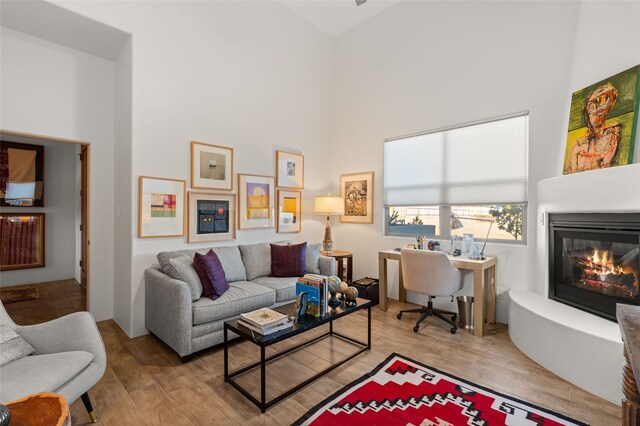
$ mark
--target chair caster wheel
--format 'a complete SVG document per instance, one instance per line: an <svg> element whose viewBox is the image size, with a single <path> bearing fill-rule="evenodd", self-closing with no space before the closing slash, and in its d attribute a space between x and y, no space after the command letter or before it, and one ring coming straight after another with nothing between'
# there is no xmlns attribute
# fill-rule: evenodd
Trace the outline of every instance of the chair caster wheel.
<svg viewBox="0 0 640 426"><path fill-rule="evenodd" d="M417 325L413 327L413 331L416 333L418 332L419 328L419 326Z"/></svg>
<svg viewBox="0 0 640 426"><path fill-rule="evenodd" d="M402 317L402 314L401 312L397 314L397 318L399 321Z"/></svg>
<svg viewBox="0 0 640 426"><path fill-rule="evenodd" d="M452 327L450 330L451 334L456 334L457 329L456 327Z"/></svg>

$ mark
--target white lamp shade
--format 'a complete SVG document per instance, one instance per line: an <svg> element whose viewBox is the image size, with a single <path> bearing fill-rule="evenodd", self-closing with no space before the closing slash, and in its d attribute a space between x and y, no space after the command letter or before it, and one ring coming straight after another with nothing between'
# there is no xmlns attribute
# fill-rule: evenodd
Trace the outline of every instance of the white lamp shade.
<svg viewBox="0 0 640 426"><path fill-rule="evenodd" d="M333 215L339 215L344 214L344 201L342 197L334 196L316 196L314 206L314 212L318 214Z"/></svg>

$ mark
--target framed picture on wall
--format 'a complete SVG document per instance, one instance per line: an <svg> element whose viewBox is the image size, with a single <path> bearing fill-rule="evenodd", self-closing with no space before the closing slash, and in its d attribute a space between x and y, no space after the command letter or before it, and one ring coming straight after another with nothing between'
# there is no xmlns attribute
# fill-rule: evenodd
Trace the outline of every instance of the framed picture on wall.
<svg viewBox="0 0 640 426"><path fill-rule="evenodd" d="M278 190L277 217L277 233L295 233L301 231L301 191L293 190Z"/></svg>
<svg viewBox="0 0 640 426"><path fill-rule="evenodd" d="M194 188L224 190L233 190L233 148L193 141L191 143L191 186Z"/></svg>
<svg viewBox="0 0 640 426"><path fill-rule="evenodd" d="M275 181L274 177L268 176L245 174L238 174L238 229L245 229L267 228L274 227Z"/></svg>
<svg viewBox="0 0 640 426"><path fill-rule="evenodd" d="M340 186L341 196L344 201L344 215L340 215L340 222L349 223L360 223L369 224L373 223L373 186L374 172L364 172L360 173L340 175Z"/></svg>
<svg viewBox="0 0 640 426"><path fill-rule="evenodd" d="M184 236L185 220L185 194L186 184L185 180L140 176L139 181L139 209L138 238L171 237L179 237Z"/></svg>
<svg viewBox="0 0 640 426"><path fill-rule="evenodd" d="M201 242L211 242L229 240L235 239L236 205L236 198L235 194L215 194L189 191L188 196L188 243Z"/></svg>
<svg viewBox="0 0 640 426"><path fill-rule="evenodd" d="M0 141L0 205L16 207L44 207L44 146L39 145Z"/></svg>
<svg viewBox="0 0 640 426"><path fill-rule="evenodd" d="M304 155L277 150L276 153L276 185L280 188L284 188L303 189L304 185Z"/></svg>
<svg viewBox="0 0 640 426"><path fill-rule="evenodd" d="M0 236L2 236L2 243L0 246L0 271L44 267L45 265L45 240L44 227L45 213L7 213L3 212L0 216Z"/></svg>

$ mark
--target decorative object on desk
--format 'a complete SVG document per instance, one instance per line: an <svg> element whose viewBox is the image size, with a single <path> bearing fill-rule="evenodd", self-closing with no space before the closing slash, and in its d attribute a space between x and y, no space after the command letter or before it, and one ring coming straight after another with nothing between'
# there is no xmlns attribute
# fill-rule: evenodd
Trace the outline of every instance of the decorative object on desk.
<svg viewBox="0 0 640 426"><path fill-rule="evenodd" d="M331 239L330 216L335 215L340 215L344 213L344 208L343 199L340 197L328 195L326 196L315 196L314 213L326 215L326 222L324 239L322 245L322 250L326 253L324 254L331 252L333 248L333 243Z"/></svg>
<svg viewBox="0 0 640 426"><path fill-rule="evenodd" d="M345 223L358 223L369 224L373 223L373 190L374 172L365 172L361 173L340 175L340 192L344 205L342 214L341 212L340 222Z"/></svg>
<svg viewBox="0 0 640 426"><path fill-rule="evenodd" d="M419 424L460 425L474 424L481 425L509 425L524 424L577 426L585 424L560 414L496 392L490 389L452 375L398 354L393 353L375 368L342 388L318 404L293 424L294 426L359 424L364 425Z"/></svg>
<svg viewBox="0 0 640 426"><path fill-rule="evenodd" d="M273 228L275 223L274 205L275 193L275 178L271 176L267 176L247 174L238 174L238 189L239 193L238 198L238 229Z"/></svg>
<svg viewBox="0 0 640 426"><path fill-rule="evenodd" d="M430 240L427 244L427 248L432 251L440 251L440 242L436 240Z"/></svg>
<svg viewBox="0 0 640 426"><path fill-rule="evenodd" d="M417 249L416 245L414 244L407 244L406 247L408 249ZM394 250L398 251L399 253L401 250L401 248L395 248Z"/></svg>
<svg viewBox="0 0 640 426"><path fill-rule="evenodd" d="M349 286L345 293L344 292L346 298L345 303L348 305L355 304L358 296L358 291L355 287L351 286Z"/></svg>
<svg viewBox="0 0 640 426"><path fill-rule="evenodd" d="M423 250L424 248L424 243L426 239L427 238L423 235L416 235L417 247L418 250Z"/></svg>
<svg viewBox="0 0 640 426"><path fill-rule="evenodd" d="M568 174L629 164L633 162L635 140L640 92L640 65L638 65L573 93L572 95L564 162L563 174Z"/></svg>
<svg viewBox="0 0 640 426"><path fill-rule="evenodd" d="M191 184L192 188L226 190L233 191L233 148L193 141L191 143Z"/></svg>
<svg viewBox="0 0 640 426"><path fill-rule="evenodd" d="M184 236L185 194L186 180L140 176L139 181L139 207L138 230L138 238L171 237L180 237Z"/></svg>
<svg viewBox="0 0 640 426"><path fill-rule="evenodd" d="M474 257L469 259L476 260L484 260L484 252L489 235L494 221L491 219L489 219L474 217L459 216L452 212L450 216L451 221L450 222L451 230L456 230L464 227L463 222L459 219L489 222L489 226L482 249L478 256ZM453 242L453 236L452 239Z"/></svg>
<svg viewBox="0 0 640 426"><path fill-rule="evenodd" d="M5 141L0 141L0 205L15 207L44 207L44 146L40 145L18 143Z"/></svg>
<svg viewBox="0 0 640 426"><path fill-rule="evenodd" d="M276 186L280 188L303 189L304 185L304 157L302 154L298 154L277 150L276 153Z"/></svg>
<svg viewBox="0 0 640 426"><path fill-rule="evenodd" d="M208 242L230 240L235 239L236 199L235 194L214 194L188 191L188 243L201 242Z"/></svg>
<svg viewBox="0 0 640 426"><path fill-rule="evenodd" d="M340 278L336 276L330 276L328 279L329 291L331 296L328 302L329 307L334 309L341 305L341 301L335 295L340 292L342 282Z"/></svg>
<svg viewBox="0 0 640 426"><path fill-rule="evenodd" d="M277 233L296 233L301 231L301 191L291 190L278 190L277 205Z"/></svg>
<svg viewBox="0 0 640 426"><path fill-rule="evenodd" d="M464 233L463 236L463 247L465 252L468 253L471 251L471 245L473 244L474 240L474 235L471 233Z"/></svg>
<svg viewBox="0 0 640 426"><path fill-rule="evenodd" d="M2 212L0 215L0 234L2 237L2 244L0 247L0 271L34 268L45 267L45 213L8 213Z"/></svg>
<svg viewBox="0 0 640 426"><path fill-rule="evenodd" d="M11 419L11 415L10 411L6 405L0 404L0 426L8 426L10 423Z"/></svg>

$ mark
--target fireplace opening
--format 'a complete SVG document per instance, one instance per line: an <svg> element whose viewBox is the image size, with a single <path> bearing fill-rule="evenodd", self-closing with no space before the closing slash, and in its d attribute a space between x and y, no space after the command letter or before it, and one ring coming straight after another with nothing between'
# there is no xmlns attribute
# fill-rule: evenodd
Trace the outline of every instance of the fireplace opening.
<svg viewBox="0 0 640 426"><path fill-rule="evenodd" d="M615 321L615 304L620 303L640 305L640 214L630 213L618 214L549 214L550 244L550 252L549 297L558 301Z"/></svg>

